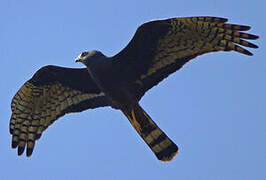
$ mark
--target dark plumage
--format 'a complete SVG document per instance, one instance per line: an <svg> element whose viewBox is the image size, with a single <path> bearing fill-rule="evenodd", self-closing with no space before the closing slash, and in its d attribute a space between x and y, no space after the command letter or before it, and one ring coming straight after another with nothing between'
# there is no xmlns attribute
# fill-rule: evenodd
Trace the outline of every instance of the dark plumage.
<svg viewBox="0 0 266 180"><path fill-rule="evenodd" d="M12 100L11 106L12 112L10 123L10 132L12 135L12 148L18 148L18 154L21 155L27 146L27 156L31 155L34 147L35 141L39 139L44 130L56 120L67 113L76 112L99 107L108 106L121 110L139 134L155 154L159 160L168 161L172 159L178 152L178 148L155 123L141 107L138 102L149 89L156 85L170 74L178 70L188 61L200 55L211 52L220 51L235 51L247 55L253 54L238 45L254 48L259 47L242 39L256 40L258 36L241 32L249 30L250 26L235 25L226 23L227 19L214 17L189 17L187 18L173 18L148 22L140 26L137 30L133 38L125 48L119 53L112 57L107 57L100 52L94 50L84 52L77 57L76 62L82 62L88 68L76 69L53 66L46 66L37 71L32 78L25 83L16 94Z"/></svg>

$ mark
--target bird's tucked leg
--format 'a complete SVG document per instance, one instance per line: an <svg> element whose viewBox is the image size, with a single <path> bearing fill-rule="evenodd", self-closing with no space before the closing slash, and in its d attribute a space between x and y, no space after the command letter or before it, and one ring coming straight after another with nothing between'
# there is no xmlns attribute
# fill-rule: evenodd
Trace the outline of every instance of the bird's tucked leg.
<svg viewBox="0 0 266 180"><path fill-rule="evenodd" d="M139 105L140 104L136 104L135 106L130 109L126 109L122 110L122 111L139 134L155 154L158 159L164 161L169 161L173 159L174 157L178 152L178 148L176 144L171 141L168 137L155 123L149 116Z"/></svg>

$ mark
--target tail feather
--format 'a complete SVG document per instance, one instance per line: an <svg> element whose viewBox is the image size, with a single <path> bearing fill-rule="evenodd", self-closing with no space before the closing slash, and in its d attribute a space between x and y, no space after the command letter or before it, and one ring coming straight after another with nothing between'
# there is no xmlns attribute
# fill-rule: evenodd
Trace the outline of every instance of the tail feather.
<svg viewBox="0 0 266 180"><path fill-rule="evenodd" d="M132 109L128 110L122 110L122 111L139 134L146 143L151 149L158 159L162 161L171 161L175 156L178 152L178 148L176 144L161 130L149 116L139 105L140 104L136 104Z"/></svg>

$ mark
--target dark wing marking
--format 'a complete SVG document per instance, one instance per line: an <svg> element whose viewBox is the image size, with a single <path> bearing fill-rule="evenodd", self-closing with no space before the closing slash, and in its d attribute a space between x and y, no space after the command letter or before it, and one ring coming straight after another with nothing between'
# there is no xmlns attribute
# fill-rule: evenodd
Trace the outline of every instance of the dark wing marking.
<svg viewBox="0 0 266 180"><path fill-rule="evenodd" d="M175 18L148 22L140 26L137 30L133 38L127 46L119 53L113 57L113 65L122 73L121 77L128 81L130 89L135 94L137 99L139 99L143 96L145 92L157 84L169 75L182 67L188 61L200 55L211 52L222 51L235 51L247 55L252 55L252 53L236 44L252 48L258 48L258 46L242 39L256 40L259 36L241 32L249 30L249 26L231 24L227 24L227 19L215 17L187 17L185 18Z"/></svg>
<svg viewBox="0 0 266 180"><path fill-rule="evenodd" d="M34 147L35 141L39 139L44 130L56 120L67 113L76 112L80 112L87 109L101 107L110 105L109 101L106 97L103 92L101 92L90 76L86 68L78 69L66 68L54 66L45 66L36 72L33 77L22 86L13 98L11 103L12 115L10 121L10 132L12 135L12 148L18 148L18 155L22 154L27 145L27 156L31 155Z"/></svg>

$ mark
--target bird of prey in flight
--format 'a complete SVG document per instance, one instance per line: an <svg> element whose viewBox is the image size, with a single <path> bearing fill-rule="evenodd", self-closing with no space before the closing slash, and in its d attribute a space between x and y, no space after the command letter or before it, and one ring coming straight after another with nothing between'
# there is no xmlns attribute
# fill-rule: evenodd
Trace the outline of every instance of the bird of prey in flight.
<svg viewBox="0 0 266 180"><path fill-rule="evenodd" d="M258 46L247 41L244 39L253 40L258 39L258 36L242 32L249 30L250 26L232 24L228 24L226 18L212 17L205 17L195 17L173 18L152 21L142 24L137 30L134 36L125 48L112 57L108 57L99 51L95 50L91 50L83 52L76 58L76 62L82 62L87 68L69 68L50 65L43 67L36 72L31 79L25 82L12 99L11 105L12 113L10 121L10 132L12 136L12 148L18 148L18 155L22 155L26 147L26 156L31 156L35 145L35 141L39 139L44 131L56 120L68 113L79 112L89 109L108 106L121 111L127 118L140 136L160 161L170 161L178 152L178 147L156 124L148 114L144 111L139 102L146 92L171 74L180 69L184 64L200 55L213 52L222 51L235 51L251 57L252 53L242 47L258 48Z"/></svg>

